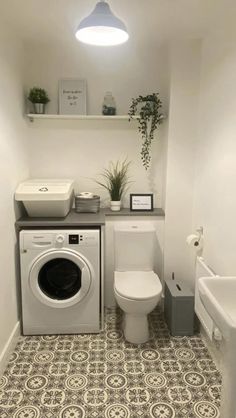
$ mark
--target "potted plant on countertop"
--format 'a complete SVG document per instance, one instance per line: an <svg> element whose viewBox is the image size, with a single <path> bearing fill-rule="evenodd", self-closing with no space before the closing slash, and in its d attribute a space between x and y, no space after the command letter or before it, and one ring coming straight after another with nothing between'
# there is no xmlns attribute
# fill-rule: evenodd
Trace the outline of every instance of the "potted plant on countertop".
<svg viewBox="0 0 236 418"><path fill-rule="evenodd" d="M45 107L46 105L50 100L46 91L46 90L43 89L38 87L35 87L31 88L28 96L28 100L33 104L34 113L39 114L44 114L45 112Z"/></svg>
<svg viewBox="0 0 236 418"><path fill-rule="evenodd" d="M104 169L101 175L104 179L104 181L95 180L97 184L98 184L104 188L109 192L111 203L110 209L113 211L120 211L121 207L121 200L125 193L127 189L128 184L130 183L129 179L128 174L129 167L131 162L126 160L122 162L118 161L115 163L111 162L109 168Z"/></svg>
<svg viewBox="0 0 236 418"><path fill-rule="evenodd" d="M147 171L148 167L149 169L151 158L151 145L154 138L154 134L156 130L158 125L163 121L163 116L160 110L162 106L162 103L159 97L159 93L153 93L146 96L139 95L136 99L132 99L132 102L128 114L130 118L129 120L138 116L138 122L139 124L138 129L141 134L143 141L141 151L141 157L143 165Z"/></svg>

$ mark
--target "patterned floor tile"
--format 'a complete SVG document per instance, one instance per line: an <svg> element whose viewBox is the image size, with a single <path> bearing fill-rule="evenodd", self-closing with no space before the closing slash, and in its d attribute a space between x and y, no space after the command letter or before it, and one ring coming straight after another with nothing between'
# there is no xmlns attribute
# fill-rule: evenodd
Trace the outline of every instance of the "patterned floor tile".
<svg viewBox="0 0 236 418"><path fill-rule="evenodd" d="M219 418L221 377L204 343L198 334L191 337L171 337L169 333L160 310L156 310L149 316L151 339L145 344L135 345L125 341L121 330L122 315L120 310L111 309L106 312L105 330L99 334L67 335L20 337L16 348L11 357L4 375L0 380L0 418L147 418Z"/></svg>

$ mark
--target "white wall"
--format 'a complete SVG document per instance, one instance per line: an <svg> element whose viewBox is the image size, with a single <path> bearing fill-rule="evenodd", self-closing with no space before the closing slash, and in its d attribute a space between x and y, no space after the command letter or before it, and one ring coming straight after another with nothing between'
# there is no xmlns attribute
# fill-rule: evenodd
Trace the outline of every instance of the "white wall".
<svg viewBox="0 0 236 418"><path fill-rule="evenodd" d="M109 162L127 157L132 163L130 172L133 182L129 192L155 192L155 206L162 206L163 196L163 181L165 169L164 149L167 128L163 125L160 129L159 138L153 145L153 164L149 175L142 166L140 156L141 141L135 123L130 124L126 121L86 122L39 121L30 125L30 174L34 177L72 177L76 179L77 185L77 191L92 191L100 194L104 199L107 195L90 179L96 177ZM104 95L107 90L111 90L116 100L118 114L127 114L132 97L152 92L159 91L164 103L165 112L168 104L168 51L165 47L154 50L142 45L137 45L130 42L122 47L110 48L101 48L85 46L75 41L70 45L26 45L26 60L25 87L26 91L34 85L42 86L48 90L51 100L47 108L48 113L58 113L58 80L62 78L85 78L87 82L88 104L88 114L101 114L101 108ZM129 204L126 198L125 207Z"/></svg>
<svg viewBox="0 0 236 418"><path fill-rule="evenodd" d="M235 231L236 207L236 194L235 190L236 180L236 118L235 114L236 104L236 33L231 32L230 36L220 35L215 34L204 41L202 52L202 65L200 99L200 114L199 127L200 131L197 156L196 171L196 186L194 220L194 226L201 224L204 228L205 245L204 256L208 264L220 275L236 275L236 235Z"/></svg>
<svg viewBox="0 0 236 418"><path fill-rule="evenodd" d="M20 43L15 39L11 38L7 31L4 30L1 21L0 40L0 127L0 191L1 195L0 212L0 245L1 249L0 254L0 362L0 374L4 364L4 351L18 320L16 288L19 288L19 278L17 274L16 249L16 238L14 224L16 217L19 213L14 206L14 192L17 185L20 181L28 177L28 164L26 147L27 137L26 126L23 116L23 90L22 75L23 51Z"/></svg>
<svg viewBox="0 0 236 418"><path fill-rule="evenodd" d="M198 113L199 105L199 92L200 74L201 42L197 40L192 40L188 41L179 41L172 44L171 49L171 57L170 66L171 70L170 91L169 127L167 161L165 235L164 266L164 275L165 279L171 278L172 272L175 272L176 279L191 282L193 281L193 267L191 260L189 249L186 244L186 237L192 232L192 221L194 186L196 145L198 138L198 131L199 117Z"/></svg>

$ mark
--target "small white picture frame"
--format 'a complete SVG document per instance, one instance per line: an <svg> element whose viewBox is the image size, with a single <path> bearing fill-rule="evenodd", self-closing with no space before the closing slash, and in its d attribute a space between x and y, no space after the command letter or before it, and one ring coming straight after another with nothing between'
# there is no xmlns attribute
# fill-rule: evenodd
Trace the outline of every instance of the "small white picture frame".
<svg viewBox="0 0 236 418"><path fill-rule="evenodd" d="M61 79L59 82L59 114L64 115L87 115L86 108L86 80L82 79L71 79Z"/></svg>

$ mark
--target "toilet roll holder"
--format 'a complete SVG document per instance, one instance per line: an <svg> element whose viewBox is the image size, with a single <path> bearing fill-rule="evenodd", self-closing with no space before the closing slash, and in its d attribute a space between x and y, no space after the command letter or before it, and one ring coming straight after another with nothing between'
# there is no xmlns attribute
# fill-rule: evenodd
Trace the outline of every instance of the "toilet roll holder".
<svg viewBox="0 0 236 418"><path fill-rule="evenodd" d="M201 226L196 229L196 233L194 234L189 235L186 239L186 242L189 246L193 248L199 253L199 251L201 251L203 247L203 227Z"/></svg>
<svg viewBox="0 0 236 418"><path fill-rule="evenodd" d="M201 226L197 228L196 231L198 235L198 239L194 242L194 246L197 247L200 245L200 242L203 235L203 227Z"/></svg>

